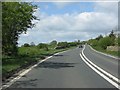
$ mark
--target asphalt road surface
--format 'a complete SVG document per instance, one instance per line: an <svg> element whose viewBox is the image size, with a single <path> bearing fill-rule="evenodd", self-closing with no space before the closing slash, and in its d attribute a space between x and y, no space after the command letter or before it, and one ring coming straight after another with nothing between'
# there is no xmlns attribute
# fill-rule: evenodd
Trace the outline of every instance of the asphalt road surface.
<svg viewBox="0 0 120 90"><path fill-rule="evenodd" d="M23 76L9 87L10 88L116 88L115 86L110 83L93 70L84 62L80 56L80 54L83 48L75 48L59 54L57 55L55 55L51 58L41 63L26 74ZM118 61L112 58L99 54L92 50L91 50L89 46L86 46L84 53L89 60L90 60L100 67L107 71L116 77L118 77Z"/></svg>

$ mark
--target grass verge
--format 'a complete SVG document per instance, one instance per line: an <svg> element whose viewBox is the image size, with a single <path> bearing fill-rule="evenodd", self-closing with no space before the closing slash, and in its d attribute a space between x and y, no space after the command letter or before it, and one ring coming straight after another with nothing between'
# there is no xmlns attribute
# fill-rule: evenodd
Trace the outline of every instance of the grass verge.
<svg viewBox="0 0 120 90"><path fill-rule="evenodd" d="M113 56L120 57L120 51L109 51L105 50L100 47L96 46L93 46L91 47L98 51L108 54L112 55Z"/></svg>
<svg viewBox="0 0 120 90"><path fill-rule="evenodd" d="M74 48L76 47L65 48L63 49L57 49L51 48L50 47L48 51L43 49L39 49L36 47L20 47L19 50L19 55L15 57L11 57L5 56L2 57L2 71L3 81L10 77L11 76L24 68L25 68L35 63L36 63L41 60L48 56L52 55L59 52L67 50Z"/></svg>

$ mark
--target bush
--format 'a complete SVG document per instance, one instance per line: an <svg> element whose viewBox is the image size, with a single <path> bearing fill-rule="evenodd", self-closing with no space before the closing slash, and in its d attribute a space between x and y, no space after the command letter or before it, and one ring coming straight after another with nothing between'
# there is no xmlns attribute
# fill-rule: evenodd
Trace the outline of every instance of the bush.
<svg viewBox="0 0 120 90"><path fill-rule="evenodd" d="M40 43L40 45L39 43L37 47L40 49L45 49L46 51L50 50L48 49L48 45L43 43Z"/></svg>
<svg viewBox="0 0 120 90"><path fill-rule="evenodd" d="M98 44L98 40L93 40L92 43L93 46L97 46Z"/></svg>
<svg viewBox="0 0 120 90"><path fill-rule="evenodd" d="M116 41L119 47L120 45L120 38L119 36L116 40Z"/></svg>
<svg viewBox="0 0 120 90"><path fill-rule="evenodd" d="M66 47L58 46L54 49L62 49Z"/></svg>
<svg viewBox="0 0 120 90"><path fill-rule="evenodd" d="M69 44L68 42L69 46L77 46L79 44L76 42L69 42Z"/></svg>
<svg viewBox="0 0 120 90"><path fill-rule="evenodd" d="M109 36L105 37L101 39L100 39L98 43L101 48L106 49L107 47L108 46L113 45L114 41L109 37L107 37Z"/></svg>
<svg viewBox="0 0 120 90"><path fill-rule="evenodd" d="M89 44L93 46L97 46L98 44L98 40L94 39L90 39L88 42L88 44Z"/></svg>
<svg viewBox="0 0 120 90"><path fill-rule="evenodd" d="M69 45L67 42L60 42L57 44L57 47L65 48L70 46Z"/></svg>

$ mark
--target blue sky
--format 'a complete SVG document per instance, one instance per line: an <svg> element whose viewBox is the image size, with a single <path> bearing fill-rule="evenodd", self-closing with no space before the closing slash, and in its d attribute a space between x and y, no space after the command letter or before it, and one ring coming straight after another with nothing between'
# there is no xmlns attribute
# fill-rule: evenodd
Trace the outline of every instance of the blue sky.
<svg viewBox="0 0 120 90"><path fill-rule="evenodd" d="M117 26L118 14L117 10L118 6L117 7L117 2L77 2L34 2L32 3L38 6L38 8L34 14L36 16L41 20L39 21L34 21L32 22L37 24L36 25L34 28L30 29L28 29L27 34L24 34L20 35L19 42L18 40L19 45L23 45L25 43L29 43L34 42L35 44L44 43L48 43L52 41L52 40L63 41L69 41L82 40L80 41L91 39L89 38L94 38L99 35L101 34L104 35L107 33L108 33Z"/></svg>
<svg viewBox="0 0 120 90"><path fill-rule="evenodd" d="M60 5L65 2L58 2L57 6L55 3L49 2L34 2L33 4L37 5L40 9L40 12L47 13L49 15L62 14L67 13L71 13L69 14L73 13L77 13L88 12L93 12L94 10L94 2L80 2L68 3L68 5L66 1L66 4L62 6L58 6L59 3Z"/></svg>

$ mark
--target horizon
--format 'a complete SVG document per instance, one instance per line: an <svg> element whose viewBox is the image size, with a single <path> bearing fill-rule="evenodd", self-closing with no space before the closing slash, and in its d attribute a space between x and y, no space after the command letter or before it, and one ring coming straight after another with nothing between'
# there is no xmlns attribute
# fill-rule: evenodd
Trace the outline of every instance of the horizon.
<svg viewBox="0 0 120 90"><path fill-rule="evenodd" d="M118 22L117 23L118 17L118 11L117 13L118 6L117 8L118 3L116 2L113 3L109 2L68 2L33 2L31 3L38 6L38 8L34 14L36 16L41 20L39 21L37 21L33 20L33 23L36 23L36 26L31 29L28 29L27 33L25 34L20 35L19 42L18 40L18 45L22 45L25 43L29 43L34 42L35 44L42 43L40 42L48 43L54 40L58 41L59 42L63 41L67 41L69 42L77 40L84 41L94 38L99 35L104 35L109 33L117 26Z"/></svg>

